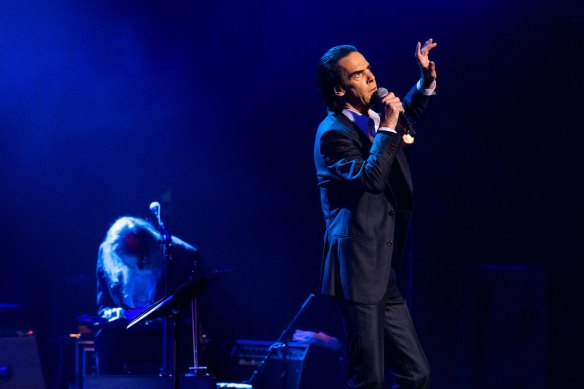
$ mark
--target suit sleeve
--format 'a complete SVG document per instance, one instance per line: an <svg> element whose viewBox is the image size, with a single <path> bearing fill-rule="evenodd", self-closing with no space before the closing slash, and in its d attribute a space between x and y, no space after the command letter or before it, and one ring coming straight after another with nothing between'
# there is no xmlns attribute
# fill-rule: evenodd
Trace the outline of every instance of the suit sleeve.
<svg viewBox="0 0 584 389"><path fill-rule="evenodd" d="M322 133L320 137L319 150L322 161L325 166L326 174L330 180L342 183L363 191L375 193L380 193L384 191L387 184L387 180L398 149L402 142L400 135L389 133L378 133L367 156L363 155L362 145L354 133L343 129L331 129Z"/></svg>
<svg viewBox="0 0 584 389"><path fill-rule="evenodd" d="M364 155L364 147L356 133L338 123L336 125L322 132L319 132L318 147L316 151L320 156L317 160L317 165L321 164L318 172L321 176L321 181L325 186L332 181L350 186L358 190L374 193L380 193L385 190L386 184L397 153L403 142L402 137L397 134L386 132L378 132L368 155ZM429 98L418 91L416 85L410 89L404 100L404 106L409 118L414 122L418 120L427 105Z"/></svg>
<svg viewBox="0 0 584 389"><path fill-rule="evenodd" d="M409 119L415 122L422 116L422 114L426 107L431 96L427 96L422 93L418 91L417 86L413 86L404 98L404 107Z"/></svg>

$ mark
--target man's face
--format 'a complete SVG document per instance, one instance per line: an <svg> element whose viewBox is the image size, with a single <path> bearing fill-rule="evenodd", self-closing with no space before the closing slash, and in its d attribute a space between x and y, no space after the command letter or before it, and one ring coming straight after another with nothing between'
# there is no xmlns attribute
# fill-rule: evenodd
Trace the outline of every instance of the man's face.
<svg viewBox="0 0 584 389"><path fill-rule="evenodd" d="M341 81L340 85L335 88L335 93L339 98L344 108L348 108L366 114L371 104L371 99L377 88L375 77L371 71L371 67L361 53L357 52L352 52L338 61L338 65L340 69Z"/></svg>

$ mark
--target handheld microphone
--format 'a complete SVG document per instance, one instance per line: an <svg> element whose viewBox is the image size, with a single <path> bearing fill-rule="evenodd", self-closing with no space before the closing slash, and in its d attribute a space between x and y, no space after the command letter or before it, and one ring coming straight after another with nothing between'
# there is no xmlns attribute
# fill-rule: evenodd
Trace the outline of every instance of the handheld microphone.
<svg viewBox="0 0 584 389"><path fill-rule="evenodd" d="M405 143L409 144L413 143L416 133L414 129L411 121L404 112L400 112L398 119L398 126L402 125L400 126L406 131L403 131L403 139ZM380 101L384 97L389 94L388 90L380 86L375 93L376 98Z"/></svg>

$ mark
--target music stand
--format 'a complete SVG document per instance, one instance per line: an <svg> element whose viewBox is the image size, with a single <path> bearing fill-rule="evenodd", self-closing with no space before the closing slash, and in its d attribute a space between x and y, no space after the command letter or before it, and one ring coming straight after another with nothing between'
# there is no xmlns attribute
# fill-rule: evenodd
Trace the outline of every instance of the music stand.
<svg viewBox="0 0 584 389"><path fill-rule="evenodd" d="M216 279L219 275L230 270L224 270L196 276L191 280L180 285L168 296L162 298L143 310L138 312L134 311L127 311L126 316L130 321L126 328L128 329L140 322L144 320L151 320L164 317L171 317L174 329L174 357L173 380L173 388L179 389L179 336L180 332L178 325L181 313L184 307L190 303L208 284L212 280Z"/></svg>

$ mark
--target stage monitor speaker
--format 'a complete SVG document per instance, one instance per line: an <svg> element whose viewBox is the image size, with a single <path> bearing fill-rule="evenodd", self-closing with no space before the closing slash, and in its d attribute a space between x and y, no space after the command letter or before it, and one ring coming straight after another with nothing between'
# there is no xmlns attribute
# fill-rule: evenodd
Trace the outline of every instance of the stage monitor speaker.
<svg viewBox="0 0 584 389"><path fill-rule="evenodd" d="M278 348L274 350L269 358L266 362L262 372L254 379L253 386L254 389L264 389L283 388L283 381L286 381L285 389L299 389L304 361L308 352L310 346L306 344L290 342L286 349L282 348ZM230 380L234 382L245 382L250 378L257 367L269 351L269 347L274 343L269 341L249 340L238 340L234 346L231 355ZM284 349L286 352L286 359L283 358Z"/></svg>
<svg viewBox="0 0 584 389"><path fill-rule="evenodd" d="M3 373L0 377L0 387L4 389L31 389L29 388L41 389L45 387L36 340L35 336L25 336L23 337L0 337L0 369Z"/></svg>

